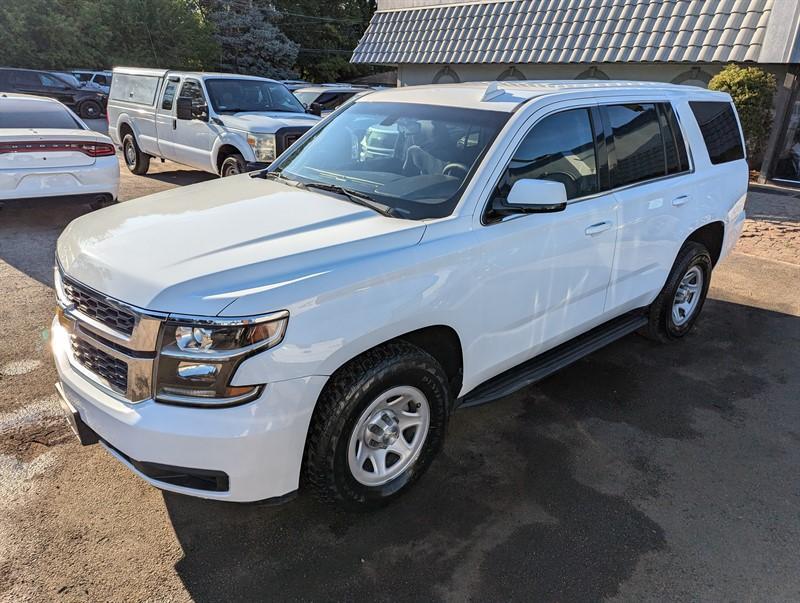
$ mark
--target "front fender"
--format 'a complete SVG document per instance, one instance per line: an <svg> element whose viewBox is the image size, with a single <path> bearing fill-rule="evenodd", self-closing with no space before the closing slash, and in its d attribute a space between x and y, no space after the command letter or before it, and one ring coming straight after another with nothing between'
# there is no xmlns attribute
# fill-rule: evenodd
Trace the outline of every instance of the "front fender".
<svg viewBox="0 0 800 603"><path fill-rule="evenodd" d="M220 150L223 146L234 146L242 156L246 162L255 162L256 160L254 153L248 144L246 138L246 134L226 130L222 130L216 138L212 147L212 157L213 165L217 167Z"/></svg>

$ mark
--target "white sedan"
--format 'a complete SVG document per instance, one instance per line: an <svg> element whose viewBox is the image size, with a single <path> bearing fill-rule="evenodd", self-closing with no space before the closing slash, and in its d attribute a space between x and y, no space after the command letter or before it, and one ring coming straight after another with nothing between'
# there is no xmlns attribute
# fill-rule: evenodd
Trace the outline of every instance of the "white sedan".
<svg viewBox="0 0 800 603"><path fill-rule="evenodd" d="M95 202L111 201L117 198L119 183L119 166L112 141L108 136L92 131L67 107L53 99L19 94L1 93L0 98L0 200L81 195L91 197Z"/></svg>

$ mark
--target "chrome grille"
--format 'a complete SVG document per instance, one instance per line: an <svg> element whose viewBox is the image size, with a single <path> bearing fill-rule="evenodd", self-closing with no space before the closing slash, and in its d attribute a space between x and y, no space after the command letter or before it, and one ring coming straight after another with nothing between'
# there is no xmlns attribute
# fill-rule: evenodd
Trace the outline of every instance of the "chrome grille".
<svg viewBox="0 0 800 603"><path fill-rule="evenodd" d="M73 335L70 340L74 359L84 367L93 373L105 379L112 388L119 393L126 394L128 385L128 364L122 360L115 358L103 351L93 346L88 342Z"/></svg>
<svg viewBox="0 0 800 603"><path fill-rule="evenodd" d="M134 314L111 303L98 294L74 282L65 279L63 283L63 290L68 299L80 312L117 331L126 335L132 335L135 326L136 319Z"/></svg>

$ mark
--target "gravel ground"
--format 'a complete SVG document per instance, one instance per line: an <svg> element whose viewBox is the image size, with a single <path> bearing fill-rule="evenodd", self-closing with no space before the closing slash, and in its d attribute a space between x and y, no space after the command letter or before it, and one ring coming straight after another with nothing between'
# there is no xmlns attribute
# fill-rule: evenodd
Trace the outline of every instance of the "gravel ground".
<svg viewBox="0 0 800 603"><path fill-rule="evenodd" d="M795 193L760 189L749 197L746 233L735 253L716 269L709 301L695 331L683 342L663 347L631 335L537 385L491 405L455 414L443 455L410 494L383 512L353 516L320 506L304 494L283 508L215 503L163 493L149 487L97 447L82 448L74 442L58 412L53 390L56 375L47 351L48 325L53 312L52 261L56 237L70 220L90 209L79 201L8 202L0 212L0 390L0 601L362 600L800 600L800 406L800 296L799 200ZM172 164L155 164L152 176L136 178L123 169L122 200L210 177Z"/></svg>

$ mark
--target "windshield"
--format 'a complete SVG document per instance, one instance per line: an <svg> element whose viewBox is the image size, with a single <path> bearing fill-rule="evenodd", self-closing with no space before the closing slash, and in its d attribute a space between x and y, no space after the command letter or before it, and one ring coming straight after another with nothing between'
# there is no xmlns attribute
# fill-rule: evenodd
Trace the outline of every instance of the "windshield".
<svg viewBox="0 0 800 603"><path fill-rule="evenodd" d="M318 183L338 186L368 197L386 206L397 217L416 219L444 217L452 213L472 172L508 117L507 113L481 110L403 103L356 102L333 118L323 122L301 146L294 145L278 161L273 170L282 176L306 184Z"/></svg>
<svg viewBox="0 0 800 603"><path fill-rule="evenodd" d="M211 104L217 113L234 112L264 112L271 111L304 113L305 109L283 84L262 80L234 79L226 79L210 78L205 81Z"/></svg>

